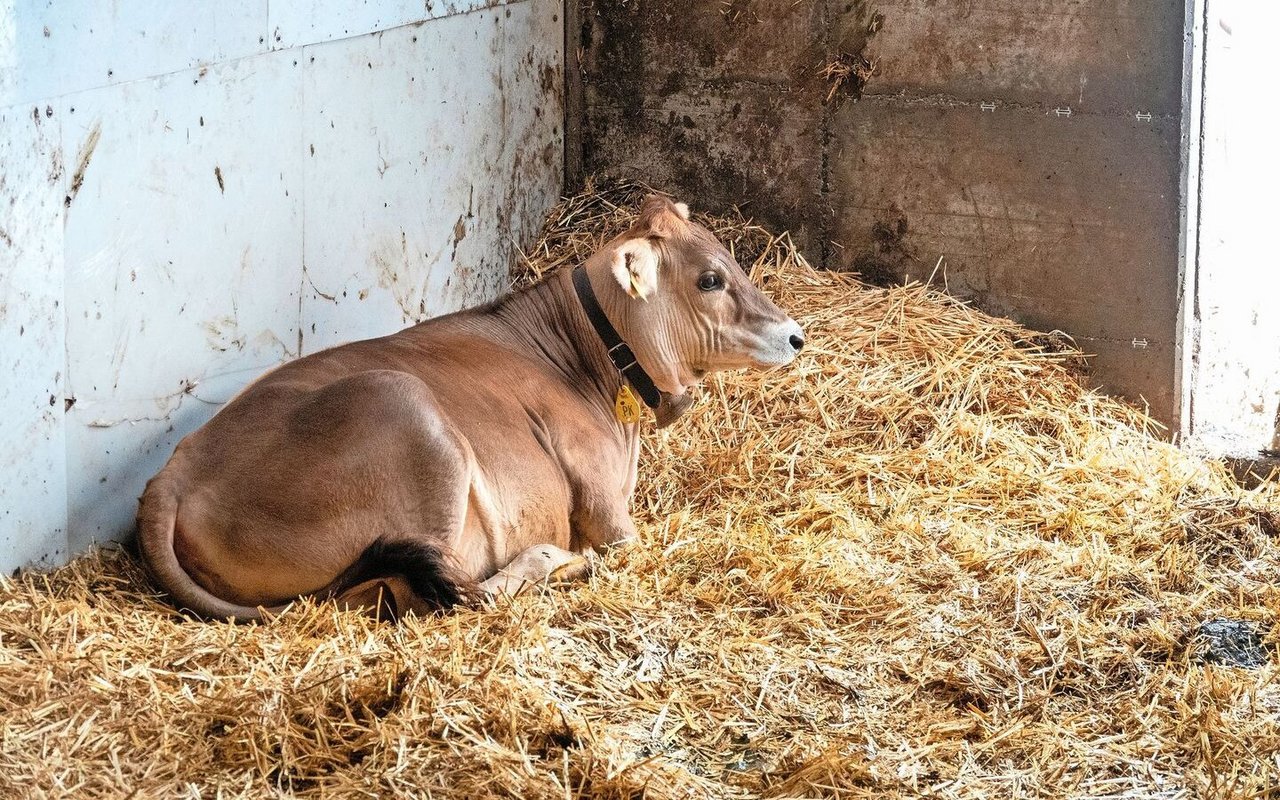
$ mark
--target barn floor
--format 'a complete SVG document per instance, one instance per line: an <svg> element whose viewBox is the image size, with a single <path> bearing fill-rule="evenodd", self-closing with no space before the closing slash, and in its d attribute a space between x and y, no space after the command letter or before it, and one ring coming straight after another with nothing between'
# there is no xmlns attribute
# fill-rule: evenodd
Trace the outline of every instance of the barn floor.
<svg viewBox="0 0 1280 800"><path fill-rule="evenodd" d="M174 616L126 553L95 552L53 572L0 580L0 796L591 797L1273 797L1280 792L1280 628L1280 488L1242 491L1220 465L1195 459L1158 440L1140 413L1082 388L1066 343L969 309L923 287L866 290L843 275L812 272L783 238L737 220L710 220L777 300L806 326L810 342L796 368L784 373L728 376L709 382L695 411L665 434L648 434L637 503L644 543L610 558L587 585L392 626L305 603L265 627L204 624ZM573 261L625 223L637 187L622 186L565 200L524 268L535 272ZM1234 641L1210 637L1217 619L1236 621Z"/></svg>

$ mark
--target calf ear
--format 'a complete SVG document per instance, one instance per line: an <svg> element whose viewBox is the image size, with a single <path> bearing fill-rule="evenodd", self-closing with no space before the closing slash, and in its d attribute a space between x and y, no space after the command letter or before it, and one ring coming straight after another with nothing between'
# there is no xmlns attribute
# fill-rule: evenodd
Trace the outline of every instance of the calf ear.
<svg viewBox="0 0 1280 800"><path fill-rule="evenodd" d="M611 270L615 278L629 296L644 300L657 291L659 260L658 253L650 242L642 238L628 240L621 245L616 252L611 266Z"/></svg>

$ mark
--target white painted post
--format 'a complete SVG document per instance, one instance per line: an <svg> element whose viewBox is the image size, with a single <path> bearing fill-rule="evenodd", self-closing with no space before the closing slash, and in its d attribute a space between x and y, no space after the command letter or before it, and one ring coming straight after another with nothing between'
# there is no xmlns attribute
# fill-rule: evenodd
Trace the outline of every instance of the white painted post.
<svg viewBox="0 0 1280 800"><path fill-rule="evenodd" d="M1280 28L1280 5L1246 0L1191 0L1192 25L1188 50L1187 153L1184 174L1188 188L1184 245L1178 374L1182 444L1205 455L1252 458L1276 447L1280 414L1280 250L1273 234L1280 225L1280 118L1273 81L1274 35Z"/></svg>

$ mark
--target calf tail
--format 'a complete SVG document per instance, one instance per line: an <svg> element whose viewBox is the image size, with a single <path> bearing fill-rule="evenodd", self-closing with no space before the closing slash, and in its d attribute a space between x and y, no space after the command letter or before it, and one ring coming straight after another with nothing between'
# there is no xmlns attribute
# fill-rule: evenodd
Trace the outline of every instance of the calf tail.
<svg viewBox="0 0 1280 800"><path fill-rule="evenodd" d="M475 593L473 583L457 570L439 548L422 541L379 539L369 546L357 559L330 587L329 595L338 595L348 588L372 579L396 576L402 576L418 601L415 605L424 610L446 610L470 602Z"/></svg>
<svg viewBox="0 0 1280 800"><path fill-rule="evenodd" d="M138 530L140 549L145 563L152 576L171 597L179 607L206 618L231 619L240 622L260 620L269 614L279 612L284 606L269 608L243 606L220 599L200 586L182 567L174 551L174 534L178 505L178 493L171 480L163 472L149 482L140 501L138 516Z"/></svg>

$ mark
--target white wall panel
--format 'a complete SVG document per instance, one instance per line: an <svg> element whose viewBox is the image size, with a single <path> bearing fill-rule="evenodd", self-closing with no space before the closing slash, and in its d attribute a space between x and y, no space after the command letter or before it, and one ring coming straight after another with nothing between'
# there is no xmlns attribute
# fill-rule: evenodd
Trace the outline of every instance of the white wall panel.
<svg viewBox="0 0 1280 800"><path fill-rule="evenodd" d="M307 279L302 310L309 326L303 338L308 352L345 340L385 334L442 311L490 297L497 288L494 282L454 275L454 266L498 255L492 189L501 144L492 133L502 127L496 63L500 58L500 33L489 12L450 17L419 28L403 28L373 36L305 48L308 63L306 125L309 153L306 169L308 224L306 235ZM465 53L483 53L486 66L468 70L456 68ZM368 189L354 204L347 187L358 184Z"/></svg>
<svg viewBox="0 0 1280 800"><path fill-rule="evenodd" d="M1274 309L1280 294L1280 262L1272 235L1278 208L1274 196L1280 173L1274 126L1259 111L1256 77L1271 68L1274 32L1280 28L1280 9L1276 5L1238 0L1208 0L1199 42L1203 44L1202 117L1192 126L1200 131L1198 182L1197 215L1191 221L1193 242L1198 245L1195 262L1184 277L1187 303L1184 314L1183 358L1184 432L1191 448L1216 456L1256 458L1264 451L1273 455L1280 451L1280 316Z"/></svg>
<svg viewBox="0 0 1280 800"><path fill-rule="evenodd" d="M563 36L562 3L557 0L535 0L529 3L507 9L510 16L504 19L502 70L501 74L503 126L498 130L503 142L501 162L495 171L503 197L496 212L513 231L539 233L547 211L561 194L565 111L563 100ZM519 242L522 247L533 244L531 237Z"/></svg>
<svg viewBox="0 0 1280 800"><path fill-rule="evenodd" d="M247 379L296 352L298 337L297 277L301 270L302 225L301 68L288 53L276 53L161 78L94 90L67 98L68 113L63 117L63 152L71 156L72 188L82 170L83 180L66 211L67 335L69 390L77 400L69 415L72 544L77 546L98 538L117 538L131 527L134 508L116 498L135 500L143 482L162 465L179 438L212 415Z"/></svg>
<svg viewBox="0 0 1280 800"><path fill-rule="evenodd" d="M59 118L23 107L0 111L0 477L0 568L29 562L56 560L67 553L66 470L63 421L64 401L64 324L61 215L64 177L59 142Z"/></svg>
<svg viewBox="0 0 1280 800"><path fill-rule="evenodd" d="M547 98L537 70L527 64L535 47L523 39L535 30L548 31L559 5L540 0L511 7L449 17L428 25L399 29L369 37L306 48L307 224L303 310L306 352L351 339L382 335L431 316L491 299L506 286L506 269L522 236L535 232L560 183L559 94ZM558 35L536 46L541 64L553 62L558 76L561 40ZM532 124L533 108L555 122L553 126ZM366 186L366 192L353 204L348 186ZM541 160L532 168L522 163L532 149ZM547 25L532 26L531 17L546 16ZM464 62L481 66L459 69ZM530 183L529 172L542 179Z"/></svg>
<svg viewBox="0 0 1280 800"><path fill-rule="evenodd" d="M276 48L286 48L341 39L415 23L507 4L516 0L355 0L273 0L269 16L271 45Z"/></svg>
<svg viewBox="0 0 1280 800"><path fill-rule="evenodd" d="M218 63L268 49L267 0L220 0L213 2L182 0L163 5L142 2L69 2L10 0L8 13L0 3L0 106L57 97L68 93L140 79L209 64Z"/></svg>

